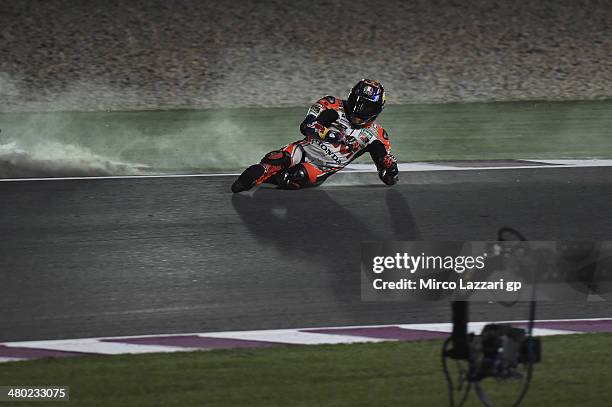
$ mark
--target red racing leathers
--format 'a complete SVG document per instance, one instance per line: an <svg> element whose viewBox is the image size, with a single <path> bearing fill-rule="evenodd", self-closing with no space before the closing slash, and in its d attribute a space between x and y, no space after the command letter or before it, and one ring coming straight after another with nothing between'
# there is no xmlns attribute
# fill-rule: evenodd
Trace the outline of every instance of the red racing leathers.
<svg viewBox="0 0 612 407"><path fill-rule="evenodd" d="M381 180L388 185L393 185L398 181L396 160L390 152L390 143L387 133L381 126L374 122L359 127L352 125L344 111L344 101L332 96L326 96L315 103L309 109L306 117L300 126L304 139L287 145L280 150L271 152L260 163L266 168L265 173L257 180L256 185L268 181L275 175L284 170L284 177L271 181L282 187L295 188L317 185L321 183L330 175L340 170L365 152L369 152L377 168Z"/></svg>

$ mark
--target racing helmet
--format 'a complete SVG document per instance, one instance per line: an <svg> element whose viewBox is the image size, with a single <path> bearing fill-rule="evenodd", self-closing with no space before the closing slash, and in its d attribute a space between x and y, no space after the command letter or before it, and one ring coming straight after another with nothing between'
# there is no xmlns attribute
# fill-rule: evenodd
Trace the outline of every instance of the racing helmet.
<svg viewBox="0 0 612 407"><path fill-rule="evenodd" d="M386 98L382 84L376 81L367 79L361 79L351 90L345 105L345 112L353 125L358 126L363 126L374 121L382 111L385 104Z"/></svg>

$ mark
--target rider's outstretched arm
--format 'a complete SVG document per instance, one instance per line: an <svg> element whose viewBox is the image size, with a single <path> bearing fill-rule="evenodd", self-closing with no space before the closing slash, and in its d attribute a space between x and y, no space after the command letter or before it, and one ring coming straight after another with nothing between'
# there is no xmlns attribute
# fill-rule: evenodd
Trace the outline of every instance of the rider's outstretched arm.
<svg viewBox="0 0 612 407"><path fill-rule="evenodd" d="M399 180L397 162L394 156L390 152L389 146L384 144L381 140L378 139L371 142L367 148L371 156L371 157L377 168L379 177L386 185L394 185Z"/></svg>

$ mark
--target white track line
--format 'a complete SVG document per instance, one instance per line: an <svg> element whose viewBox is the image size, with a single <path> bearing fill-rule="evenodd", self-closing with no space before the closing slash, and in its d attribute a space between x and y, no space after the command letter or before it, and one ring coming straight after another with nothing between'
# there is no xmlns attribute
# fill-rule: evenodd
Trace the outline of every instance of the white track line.
<svg viewBox="0 0 612 407"><path fill-rule="evenodd" d="M6 347L31 348L29 349L77 352L89 354L109 355L183 352L207 349L201 347L193 348L180 345L152 345L115 342L108 342L104 340L117 340L135 338L196 336L207 338L228 339L298 345L343 344L395 341L399 339L376 338L365 335L348 335L341 333L336 334L332 330L356 328L380 328L393 327L402 329L448 333L452 332L452 323L426 323L424 324L401 324L312 328L221 332L147 335L60 340L32 341L0 343ZM534 328L534 335L541 336L584 334L584 331L565 330L545 328ZM535 322L607 321L611 321L610 318L591 318L585 319L541 320ZM470 322L468 328L469 332L479 332L485 324L491 322ZM20 357L0 357L0 362L12 362L31 359ZM312 332L306 332L314 329L326 329L331 331L326 333ZM528 321L498 321L504 323L524 324Z"/></svg>
<svg viewBox="0 0 612 407"><path fill-rule="evenodd" d="M405 172L453 171L496 170L521 169L569 168L584 167L612 167L612 159L572 160L530 160L520 159L519 161L532 162L535 164L527 165L495 166L454 166L448 162L437 164L429 162L423 162L401 163L398 166L400 171ZM154 178L178 178L201 177L234 177L240 175L239 173L204 173L200 174L174 174L140 175L102 176L80 177L50 177L28 178L0 178L0 182L52 181L83 180L139 179ZM343 172L344 174L357 173L366 173L377 172L373 164L350 164Z"/></svg>
<svg viewBox="0 0 612 407"><path fill-rule="evenodd" d="M0 182L11 182L34 181L55 181L78 180L101 180L124 179L135 179L158 178L177 178L200 177L215 177L232 176L232 177L240 175L239 173L209 173L205 174L171 174L149 175L132 175L110 176L101 176L79 177L54 177L32 178L0 178Z"/></svg>
<svg viewBox="0 0 612 407"><path fill-rule="evenodd" d="M194 348L152 345L144 345L124 343L104 342L97 339L75 339L73 340L60 340L38 341L21 342L5 343L4 345L8 347L13 347L50 350L108 355L131 354L138 354L149 353L191 351L198 350Z"/></svg>
<svg viewBox="0 0 612 407"><path fill-rule="evenodd" d="M27 360L29 359L22 358L4 357L0 357L0 363L7 362L11 362Z"/></svg>
<svg viewBox="0 0 612 407"><path fill-rule="evenodd" d="M430 331L452 333L452 323L441 323L439 324L419 324L397 325L401 328ZM580 334L584 332L576 331L568 332L568 330L562 330L546 328L533 328L533 335L538 336L543 336L564 335L571 333ZM468 325L468 333L480 333L485 325L490 322L470 322ZM516 323L516 321L512 321L510 322Z"/></svg>
<svg viewBox="0 0 612 407"><path fill-rule="evenodd" d="M234 339L304 345L393 341L392 339L382 339L363 336L326 333L304 332L314 330L329 330L398 327L403 329L450 333L452 329L452 323L418 323L414 324L400 324L352 326L317 327L290 329L193 333L136 335L130 336L34 341L8 342L0 344L7 347L13 347L103 354L110 355L114 354L137 353L189 351L195 348L155 345L144 345L102 341L141 338L196 336L207 338ZM534 328L534 334L540 336L567 334L581 334L581 331L551 329L547 328ZM584 319L563 319L537 320L536 324L540 322L573 322L608 321L612 318L588 318ZM492 322L469 322L469 332L476 332L481 330L483 326ZM527 320L514 320L512 321L496 321L500 323L527 324Z"/></svg>
<svg viewBox="0 0 612 407"><path fill-rule="evenodd" d="M290 330L270 330L260 331L228 332L199 334L199 336L211 338L234 339L260 341L288 344L305 345L334 344L342 344L372 342L381 342L388 341L388 339L381 339L348 335L334 335L310 332L302 332L299 330L292 329Z"/></svg>

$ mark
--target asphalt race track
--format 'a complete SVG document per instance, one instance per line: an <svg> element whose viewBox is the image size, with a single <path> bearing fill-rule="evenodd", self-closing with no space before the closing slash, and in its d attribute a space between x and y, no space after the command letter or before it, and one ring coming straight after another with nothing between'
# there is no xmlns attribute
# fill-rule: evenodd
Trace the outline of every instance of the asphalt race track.
<svg viewBox="0 0 612 407"><path fill-rule="evenodd" d="M449 321L450 311L447 303L364 303L360 301L359 242L370 240L494 240L497 227L510 226L522 231L530 240L612 240L612 167L591 168L547 168L482 171L450 171L401 173L403 183L391 189L377 183L374 174L337 176L330 185L304 191L282 191L264 187L249 194L232 195L229 191L230 177L159 178L0 182L0 341L6 341L234 330ZM541 303L537 318L611 317L612 307L605 302L582 303ZM527 318L526 307L505 308L496 304L473 307L473 320L516 319Z"/></svg>

